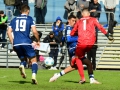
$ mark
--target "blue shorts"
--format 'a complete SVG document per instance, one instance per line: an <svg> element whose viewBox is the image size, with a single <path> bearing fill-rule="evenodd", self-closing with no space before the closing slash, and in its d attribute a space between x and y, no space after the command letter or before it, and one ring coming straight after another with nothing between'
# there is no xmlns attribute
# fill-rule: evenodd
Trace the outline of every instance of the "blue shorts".
<svg viewBox="0 0 120 90"><path fill-rule="evenodd" d="M68 52L70 57L74 56L75 54L75 50L76 48L75 47L68 50Z"/></svg>
<svg viewBox="0 0 120 90"><path fill-rule="evenodd" d="M36 56L35 51L31 45L21 45L17 46L14 46L14 50L16 51L17 55L20 59L22 59L26 57L28 58L32 58L32 57Z"/></svg>
<svg viewBox="0 0 120 90"><path fill-rule="evenodd" d="M69 56L71 57L75 56L75 53L76 47L74 48L72 48L68 50ZM82 60L86 59L85 55L81 60Z"/></svg>

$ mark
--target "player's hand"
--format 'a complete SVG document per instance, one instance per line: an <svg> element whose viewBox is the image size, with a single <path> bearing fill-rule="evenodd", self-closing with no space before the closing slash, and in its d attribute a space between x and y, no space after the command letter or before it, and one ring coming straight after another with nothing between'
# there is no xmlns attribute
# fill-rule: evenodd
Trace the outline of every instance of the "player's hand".
<svg viewBox="0 0 120 90"><path fill-rule="evenodd" d="M110 41L114 41L114 38L113 37L108 34L110 33L105 34L105 35Z"/></svg>
<svg viewBox="0 0 120 90"><path fill-rule="evenodd" d="M112 41L115 39L111 36L108 36L108 38L111 42Z"/></svg>
<svg viewBox="0 0 120 90"><path fill-rule="evenodd" d="M40 47L40 42L37 42L36 45L38 47Z"/></svg>
<svg viewBox="0 0 120 90"><path fill-rule="evenodd" d="M33 41L32 46L35 50L36 48L40 47L40 42L37 42Z"/></svg>

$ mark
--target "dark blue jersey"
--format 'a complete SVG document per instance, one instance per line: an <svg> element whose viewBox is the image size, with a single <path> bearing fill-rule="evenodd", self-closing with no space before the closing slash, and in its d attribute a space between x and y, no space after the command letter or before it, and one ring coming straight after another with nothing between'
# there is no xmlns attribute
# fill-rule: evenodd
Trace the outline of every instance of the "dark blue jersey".
<svg viewBox="0 0 120 90"><path fill-rule="evenodd" d="M68 53L70 57L74 56L75 55L75 51L78 38L78 36L72 36L70 35L71 31L71 30L74 28L69 25L67 25L65 30L65 34L67 46L69 52Z"/></svg>
<svg viewBox="0 0 120 90"><path fill-rule="evenodd" d="M65 31L66 40L67 44L67 47L71 48L76 47L77 39L78 41L78 36L72 36L70 35L71 31L73 28L69 25L67 25Z"/></svg>
<svg viewBox="0 0 120 90"><path fill-rule="evenodd" d="M21 15L14 18L11 22L9 26L10 27L12 28L14 37L13 42L13 44L14 46L19 45L28 45L32 43L31 38L30 40L30 35L31 27L34 26L35 26L35 24L32 18L33 17L28 16L24 14L21 14Z"/></svg>
<svg viewBox="0 0 120 90"><path fill-rule="evenodd" d="M73 28L69 25L67 25L65 30L65 34L67 45L68 50L69 52L68 53L70 57L73 57L75 54L76 47L78 39L78 36L71 36L70 34ZM82 60L86 59L86 57L83 57Z"/></svg>

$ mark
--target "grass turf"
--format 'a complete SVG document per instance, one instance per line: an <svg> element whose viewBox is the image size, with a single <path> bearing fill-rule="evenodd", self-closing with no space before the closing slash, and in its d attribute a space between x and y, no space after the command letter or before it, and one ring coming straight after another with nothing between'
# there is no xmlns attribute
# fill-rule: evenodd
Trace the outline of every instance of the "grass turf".
<svg viewBox="0 0 120 90"><path fill-rule="evenodd" d="M31 71L30 69L26 69L27 78L25 79L24 79L21 77L18 69L2 68L0 68L0 90L120 90L120 73L119 71L115 71L111 70L112 71L106 70L100 70L94 71L95 78L99 81L103 83L99 85L94 84L90 84L89 82L88 73L87 75L87 70L85 70L86 82L86 83L81 85L81 84L78 83L79 79L79 76L77 71L74 71L61 77L56 81L51 83L48 82L50 77L56 72L59 72L59 70L55 71L49 70L39 70L37 76L38 85L32 85L31 82Z"/></svg>

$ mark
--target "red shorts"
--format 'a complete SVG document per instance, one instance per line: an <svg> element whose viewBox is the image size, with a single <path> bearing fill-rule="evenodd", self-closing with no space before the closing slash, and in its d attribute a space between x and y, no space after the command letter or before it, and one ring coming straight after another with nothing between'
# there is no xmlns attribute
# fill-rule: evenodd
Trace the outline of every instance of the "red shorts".
<svg viewBox="0 0 120 90"><path fill-rule="evenodd" d="M84 57L86 52L90 51L92 49L93 45L80 45L78 46L77 46L75 51L75 55L79 57L80 59Z"/></svg>

